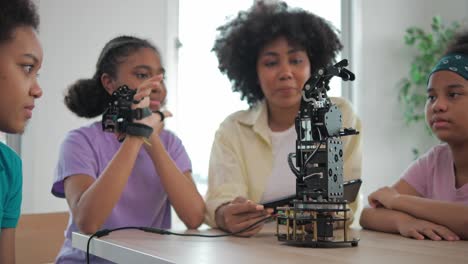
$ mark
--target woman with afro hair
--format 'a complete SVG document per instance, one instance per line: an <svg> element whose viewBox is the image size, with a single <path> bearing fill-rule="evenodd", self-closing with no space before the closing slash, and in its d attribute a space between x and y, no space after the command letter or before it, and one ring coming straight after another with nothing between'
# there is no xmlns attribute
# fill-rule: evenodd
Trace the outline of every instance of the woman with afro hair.
<svg viewBox="0 0 468 264"><path fill-rule="evenodd" d="M217 55L220 71L229 77L234 92L240 92L242 100L247 100L250 109L233 113L223 121L216 133L211 152L209 171L209 183L206 198L207 211L205 220L209 225L231 232L235 232L247 227L271 213L271 209L265 209L261 203L295 193L295 177L287 163L287 155L295 150L296 134L294 124L300 105L302 88L307 80L320 69L333 63L338 52L342 49L342 45L333 27L322 18L301 9L288 7L285 3L267 3L260 1L247 11L241 11L235 18L218 28L219 34L215 42L213 50ZM344 174L345 180L360 178L361 164L360 135L344 138ZM338 106L342 112L344 127L352 127L360 130L360 121L354 114L349 103L342 98L332 98L332 102ZM261 230L262 224L255 228L242 233L241 236L252 236ZM358 205L352 204L351 209L355 210Z"/></svg>

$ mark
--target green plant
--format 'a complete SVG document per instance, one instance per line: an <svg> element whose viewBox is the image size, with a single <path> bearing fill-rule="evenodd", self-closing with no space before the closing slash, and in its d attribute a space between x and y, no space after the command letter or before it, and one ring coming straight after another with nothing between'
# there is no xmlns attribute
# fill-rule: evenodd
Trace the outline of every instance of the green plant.
<svg viewBox="0 0 468 264"><path fill-rule="evenodd" d="M399 84L399 100L402 105L404 117L406 124L417 123L422 122L425 127L424 108L427 96L426 91L427 78L432 68L441 57L448 44L453 37L456 31L460 27L460 23L454 22L448 26L443 24L440 16L436 16L432 18L431 31L427 32L418 27L411 27L407 29L404 38L406 45L416 48L417 53L410 65L409 76L402 79ZM429 128L427 131L431 133Z"/></svg>

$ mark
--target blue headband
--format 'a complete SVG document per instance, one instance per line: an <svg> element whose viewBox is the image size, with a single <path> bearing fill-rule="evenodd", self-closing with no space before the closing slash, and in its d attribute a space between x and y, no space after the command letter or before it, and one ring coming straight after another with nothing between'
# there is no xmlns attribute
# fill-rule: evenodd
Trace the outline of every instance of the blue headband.
<svg viewBox="0 0 468 264"><path fill-rule="evenodd" d="M453 72L459 75L465 79L466 80L468 80L468 55L464 54L456 53L452 54L449 54L445 56L441 59L439 61L431 71L428 77L429 77L434 73L436 72L445 70Z"/></svg>

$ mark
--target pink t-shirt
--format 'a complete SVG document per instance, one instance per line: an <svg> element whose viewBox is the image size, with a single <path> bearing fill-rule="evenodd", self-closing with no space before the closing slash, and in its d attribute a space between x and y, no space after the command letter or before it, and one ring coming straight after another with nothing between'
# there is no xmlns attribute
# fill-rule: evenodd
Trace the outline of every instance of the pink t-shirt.
<svg viewBox="0 0 468 264"><path fill-rule="evenodd" d="M417 160L413 162L403 174L402 178L412 186L421 195L426 198L443 201L457 202L461 202L468 205L468 184L466 184L457 189L455 186L455 178L453 157L450 149L447 144L441 144L432 148L425 154Z"/></svg>

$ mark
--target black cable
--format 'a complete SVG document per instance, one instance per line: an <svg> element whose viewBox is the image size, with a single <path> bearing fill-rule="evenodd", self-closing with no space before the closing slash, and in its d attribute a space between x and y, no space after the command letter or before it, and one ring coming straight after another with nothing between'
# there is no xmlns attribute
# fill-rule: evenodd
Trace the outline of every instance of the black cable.
<svg viewBox="0 0 468 264"><path fill-rule="evenodd" d="M134 229L141 230L145 232L154 233L162 235L190 236L195 237L202 237L215 238L220 237L233 236L242 233L251 229L257 225L270 219L271 219L277 215L271 215L259 220L245 228L240 230L236 232L228 233L217 235L192 234L175 233L164 229L155 228L151 227L141 227L131 226L121 227L113 229L106 229L100 230L95 233L89 237L87 244L86 257L88 264L90 263L89 257L89 251L90 241L95 237L99 238L107 235L115 231L129 229Z"/></svg>
<svg viewBox="0 0 468 264"><path fill-rule="evenodd" d="M294 175L298 178L300 175L300 171L296 169L296 168L293 163L292 159L295 158L296 158L296 153L289 153L288 158L288 164L290 168Z"/></svg>
<svg viewBox="0 0 468 264"><path fill-rule="evenodd" d="M139 227L127 226L128 227L123 227L112 229L106 229L100 230L96 232L92 235L89 238L87 242L87 247L86 256L87 262L88 264L90 263L89 258L89 251L90 241L95 237L99 238L105 236L114 231L126 229L139 229Z"/></svg>
<svg viewBox="0 0 468 264"><path fill-rule="evenodd" d="M220 237L233 236L242 233L251 229L257 225L262 222L264 222L276 216L277 215L272 215L261 219L245 228L239 231L231 233L227 233L218 235L214 235L194 234L189 234L175 233L167 230L155 228L147 227L142 227L139 229L148 232L155 233L165 235L187 236L198 237L204 237L215 238Z"/></svg>
<svg viewBox="0 0 468 264"><path fill-rule="evenodd" d="M305 170L307 164L320 148L322 144L322 141L320 141L318 146L308 157L305 162L305 163L302 164L302 171L306 171Z"/></svg>

